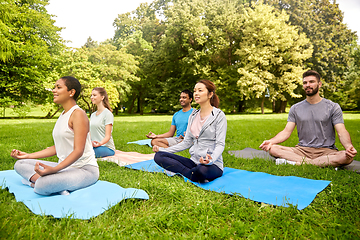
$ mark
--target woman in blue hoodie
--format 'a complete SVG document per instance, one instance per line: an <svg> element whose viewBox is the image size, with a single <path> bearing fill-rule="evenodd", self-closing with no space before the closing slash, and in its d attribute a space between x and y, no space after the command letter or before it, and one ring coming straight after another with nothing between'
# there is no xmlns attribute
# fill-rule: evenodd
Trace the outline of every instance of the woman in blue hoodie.
<svg viewBox="0 0 360 240"><path fill-rule="evenodd" d="M215 92L216 87L210 80L201 80L194 86L194 101L200 105L200 110L194 110L189 118L189 122L184 140L178 144L168 148L162 148L155 145L152 150L156 153L154 159L157 164L167 170L175 173L179 173L193 181L199 182L210 181L222 176L223 172L223 162L222 153L224 149L227 127L227 121L224 112L218 109L219 103L219 99ZM189 148L190 159L172 153L182 151Z"/></svg>

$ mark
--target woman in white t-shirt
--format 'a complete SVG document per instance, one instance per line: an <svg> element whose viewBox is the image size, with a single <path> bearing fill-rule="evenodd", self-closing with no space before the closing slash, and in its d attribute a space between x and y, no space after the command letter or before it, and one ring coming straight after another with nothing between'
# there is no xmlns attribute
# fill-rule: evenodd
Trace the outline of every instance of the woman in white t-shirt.
<svg viewBox="0 0 360 240"><path fill-rule="evenodd" d="M115 147L114 142L112 137L112 133L114 118L110 105L107 93L105 89L100 87L97 87L92 90L91 97L91 102L97 106L97 111L91 114L90 121L90 131L91 135L92 145L94 149L96 158L100 158L109 156L113 156L115 153Z"/></svg>
<svg viewBox="0 0 360 240"><path fill-rule="evenodd" d="M56 82L53 90L54 102L62 106L64 110L58 119L54 127L52 135L53 135L54 145L38 152L32 153L26 153L19 150L13 149L10 155L17 160L14 166L15 171L24 178L22 182L34 188L35 192L42 195L49 195L53 193L59 193L67 196L71 190L72 191L92 185L98 180L99 174L99 170L91 142L89 131L89 121L85 112L76 104L76 100L80 93L81 89L81 85L77 79L73 77L67 76L60 79ZM56 155L58 158L58 163L54 162L37 160L37 159L49 157Z"/></svg>

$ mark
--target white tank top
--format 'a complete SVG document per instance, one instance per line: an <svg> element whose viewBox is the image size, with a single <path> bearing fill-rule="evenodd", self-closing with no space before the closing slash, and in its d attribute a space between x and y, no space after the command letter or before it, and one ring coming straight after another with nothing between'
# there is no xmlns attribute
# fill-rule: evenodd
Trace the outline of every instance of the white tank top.
<svg viewBox="0 0 360 240"><path fill-rule="evenodd" d="M69 119L74 110L78 109L79 107L78 105L74 105L67 113L62 112L56 123L52 133L55 145L57 156L59 158L58 163L62 162L72 152L74 148L74 131L69 126ZM79 168L85 165L89 165L98 166L95 156L90 137L90 135L88 132L87 136L83 155L79 159L68 167L74 167Z"/></svg>

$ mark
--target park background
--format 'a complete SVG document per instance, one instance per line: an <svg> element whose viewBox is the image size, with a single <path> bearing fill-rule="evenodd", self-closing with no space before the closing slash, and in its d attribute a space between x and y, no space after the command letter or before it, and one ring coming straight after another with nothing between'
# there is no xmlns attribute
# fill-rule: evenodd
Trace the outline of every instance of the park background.
<svg viewBox="0 0 360 240"><path fill-rule="evenodd" d="M102 86L106 88L116 115L123 111L130 113L173 113L179 109L178 97L181 90L188 88L192 90L195 83L200 79L208 79L216 83L222 111L229 113L250 112L260 107L262 113L266 107L277 113L285 112L288 107L304 98L301 83L301 74L309 68L321 73L323 84L321 95L340 104L343 110L360 110L360 53L357 35L343 21L343 14L336 1L322 0L266 0L262 1L240 0L207 0L156 1L140 4L135 11L119 14L112 24L115 28L112 38L99 43L89 37L81 48L69 48L60 35L61 29L46 9L49 1L14 1L6 0L0 6L0 44L0 105L3 117L7 108L12 107L19 116L25 116L32 106L42 106L44 116L51 117L56 112L62 110L52 103L52 90L55 81L62 76L71 75L79 79L84 87L78 104L90 113L95 109L89 101L91 89L96 86Z"/></svg>
<svg viewBox="0 0 360 240"><path fill-rule="evenodd" d="M0 5L0 104L2 116L0 120L0 170L12 169L15 162L10 156L10 151L15 148L30 153L53 145L51 133L61 109L54 105L51 90L56 80L65 75L73 75L81 81L83 88L79 103L89 114L94 110L89 98L92 87L104 86L109 93L115 115L113 137L118 150L151 153L151 148L126 143L143 138L149 130L159 133L168 131L173 113L181 108L178 102L179 92L185 88L192 89L198 80L204 78L215 81L221 102L220 108L227 114L228 127L224 157L226 166L251 171L263 172L281 176L294 176L331 181L330 185L316 197L311 205L300 211L295 206L277 207L252 201L238 195L232 196L203 190L176 177L170 178L163 174L148 173L121 168L114 163L100 162L100 179L128 188L132 187L144 189L150 196L148 201L132 200L123 201L96 218L86 221L35 215L5 189L0 190L0 239L38 238L71 239L105 238L138 239L236 239L241 238L260 239L360 239L360 174L330 167L280 165L260 159L243 159L228 155L227 150L238 150L248 147L257 148L262 141L273 136L285 127L289 107L304 98L301 82L302 71L313 68L323 76L322 96L339 103L343 110L345 123L356 149L360 150L359 115L360 53L357 35L343 23L343 15L335 1L322 0L244 1L240 0L174 1L160 0L139 5L133 12L120 14L114 21L114 37L100 43L89 38L81 48L69 48L60 36L61 27L57 26L45 7L49 1L31 0L17 1L3 0ZM296 130L283 145L292 146L298 142ZM188 151L178 154L189 157ZM337 138L336 145L343 150ZM49 159L56 161L56 156Z"/></svg>

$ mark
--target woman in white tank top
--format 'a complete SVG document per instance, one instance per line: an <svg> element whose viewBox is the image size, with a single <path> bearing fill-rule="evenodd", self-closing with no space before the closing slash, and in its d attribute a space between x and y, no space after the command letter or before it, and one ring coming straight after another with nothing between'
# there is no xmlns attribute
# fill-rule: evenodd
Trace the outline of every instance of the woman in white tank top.
<svg viewBox="0 0 360 240"><path fill-rule="evenodd" d="M64 109L57 121L53 130L54 145L41 151L33 153L26 153L15 149L11 151L11 156L18 160L15 164L14 168L18 174L24 178L22 182L34 188L35 192L42 195L49 195L53 193L67 194L72 191L92 185L98 180L99 175L99 171L89 134L89 121L85 112L76 105L76 100L79 95L81 90L81 86L78 80L73 77L63 77L56 82L53 90L54 102L61 105ZM49 157L55 155L59 158L58 163L47 161L40 161L35 159Z"/></svg>

